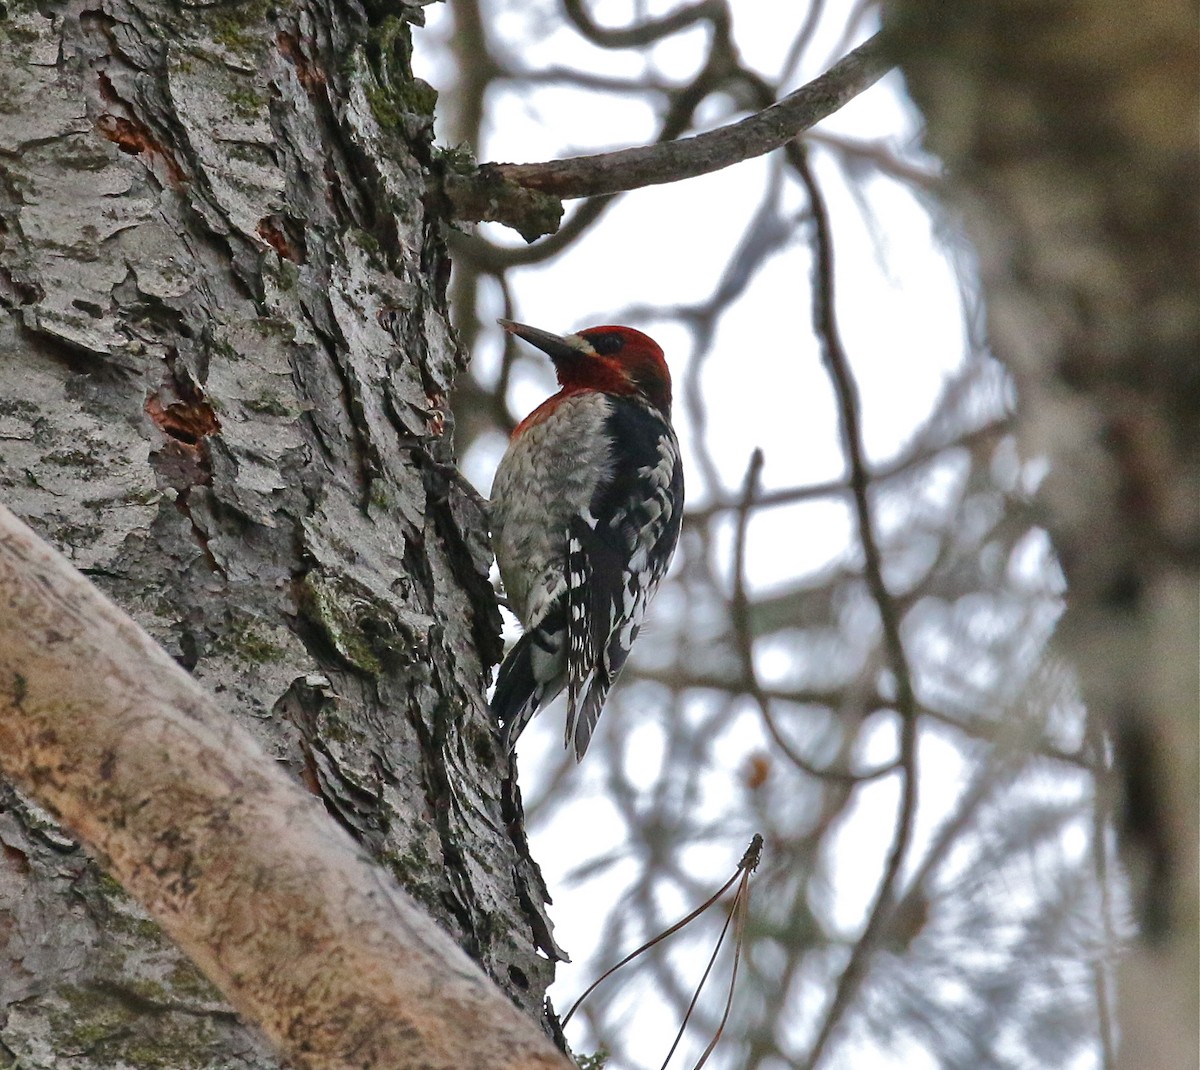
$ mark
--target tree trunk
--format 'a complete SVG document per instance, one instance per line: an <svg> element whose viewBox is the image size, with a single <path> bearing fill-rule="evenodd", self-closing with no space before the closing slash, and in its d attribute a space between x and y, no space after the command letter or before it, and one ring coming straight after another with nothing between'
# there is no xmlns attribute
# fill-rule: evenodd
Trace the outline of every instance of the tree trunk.
<svg viewBox="0 0 1200 1070"><path fill-rule="evenodd" d="M0 472L6 502L122 606L315 795L529 1014L539 1015L553 955L542 885L520 832L482 690L500 646L484 514L478 497L455 478L445 397L463 361L447 324L444 290L448 269L430 178L432 92L409 71L409 20L420 12L401 3L195 6L119 0L102 5L7 3L0 19ZM276 1066L275 1057L119 888L37 807L8 785L0 789L0 939L8 966L0 977L0 1055L34 1066Z"/></svg>
<svg viewBox="0 0 1200 1070"><path fill-rule="evenodd" d="M1141 932L1119 969L1120 1066L1133 1070L1197 1066L1198 841L1197 594L1200 577L1200 306L1196 256L1200 160L1196 137L1198 46L1195 3L1128 4L1122 0L1067 0L948 5L924 0L895 0L890 9L891 29L912 93L928 119L928 145L945 160L980 257L994 347L1017 375L1026 452L1052 462L1040 496L1068 581L1068 604L1059 635L1079 669L1085 699L1114 740L1119 778L1118 822Z"/></svg>

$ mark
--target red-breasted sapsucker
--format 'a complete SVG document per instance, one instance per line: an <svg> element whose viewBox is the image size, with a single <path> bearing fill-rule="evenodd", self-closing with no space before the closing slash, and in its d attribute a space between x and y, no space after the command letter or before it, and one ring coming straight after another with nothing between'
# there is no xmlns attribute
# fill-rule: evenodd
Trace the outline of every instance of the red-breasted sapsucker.
<svg viewBox="0 0 1200 1070"><path fill-rule="evenodd" d="M493 546L509 602L525 631L501 665L492 704L510 750L536 709L567 690L566 744L582 760L609 691L625 663L652 596L668 568L678 540L683 512L683 473L678 443L670 421L671 381L661 347L640 331L622 326L598 326L564 337L501 319L504 329L542 350L552 359L561 388L518 424L494 479L491 502Z"/></svg>

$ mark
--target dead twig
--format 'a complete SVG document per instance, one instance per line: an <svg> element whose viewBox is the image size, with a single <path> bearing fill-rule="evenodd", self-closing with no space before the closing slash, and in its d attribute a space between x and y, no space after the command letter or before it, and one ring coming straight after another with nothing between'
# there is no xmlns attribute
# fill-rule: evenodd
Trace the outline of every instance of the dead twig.
<svg viewBox="0 0 1200 1070"><path fill-rule="evenodd" d="M729 880L702 904L683 918L636 949L607 970L582 993L561 1020L561 1026L565 1027L585 999L605 980L622 967L687 925L717 903L736 881L738 886L730 911L702 977L697 985L674 1040L662 1064L664 1070L679 1045L704 986L711 972L731 922L735 921L736 947L729 988L723 1014L713 1037L693 1070L700 1070L720 1039L730 1011L740 958L749 898L749 878L759 865L763 846L763 836L755 834Z"/></svg>

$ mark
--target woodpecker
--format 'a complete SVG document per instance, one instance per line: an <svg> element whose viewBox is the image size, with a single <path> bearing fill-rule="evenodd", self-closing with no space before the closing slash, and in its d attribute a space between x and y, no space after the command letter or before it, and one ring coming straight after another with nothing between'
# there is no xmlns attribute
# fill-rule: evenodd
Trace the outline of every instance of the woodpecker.
<svg viewBox="0 0 1200 1070"><path fill-rule="evenodd" d="M581 761L610 689L623 668L655 591L668 568L679 537L683 506L683 473L678 442L670 421L671 380L662 349L641 331L621 326L599 326L562 336L501 319L503 329L542 350L552 360L561 389L519 423L494 478L491 503L493 546L509 603L525 630L500 667L492 704L509 751L536 710L567 690L565 744Z"/></svg>

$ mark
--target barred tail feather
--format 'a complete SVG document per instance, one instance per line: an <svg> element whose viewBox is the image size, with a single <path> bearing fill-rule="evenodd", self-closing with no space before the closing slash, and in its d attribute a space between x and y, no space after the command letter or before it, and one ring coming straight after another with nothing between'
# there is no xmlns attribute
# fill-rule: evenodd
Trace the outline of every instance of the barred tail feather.
<svg viewBox="0 0 1200 1070"><path fill-rule="evenodd" d="M494 693L491 702L491 708L502 728L502 740L506 751L511 752L515 746L517 739L537 709L541 689L534 675L530 635L525 635L520 638L501 664Z"/></svg>
<svg viewBox="0 0 1200 1070"><path fill-rule="evenodd" d="M573 703L569 706L566 724L566 743L568 747L573 746L577 762L581 761L588 747L608 694L612 684L612 679L601 672L596 674L589 683L581 704L576 707Z"/></svg>

